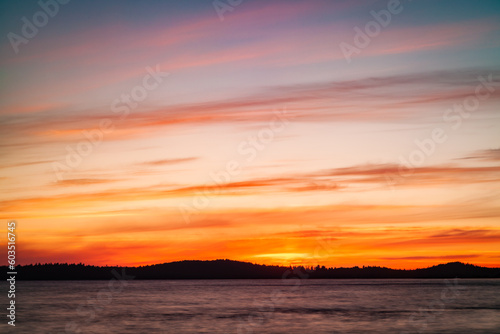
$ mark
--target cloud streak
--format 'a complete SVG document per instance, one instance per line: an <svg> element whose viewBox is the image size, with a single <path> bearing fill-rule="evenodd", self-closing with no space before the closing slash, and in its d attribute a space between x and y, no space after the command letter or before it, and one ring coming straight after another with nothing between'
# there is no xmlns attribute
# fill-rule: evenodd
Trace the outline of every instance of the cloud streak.
<svg viewBox="0 0 500 334"><path fill-rule="evenodd" d="M199 159L198 157L189 157L187 158L167 159L157 160L144 162L140 165L153 166L151 167L168 165L178 164L195 161Z"/></svg>
<svg viewBox="0 0 500 334"><path fill-rule="evenodd" d="M116 120L116 130L105 136L104 140L127 140L138 136L155 135L152 130L159 129L170 126L198 126L231 122L240 123L255 123L269 121L275 109L286 106L287 116L297 122L361 122L375 123L397 121L412 121L435 117L434 109L425 110L436 103L441 104L444 112L446 108L474 93L472 83L477 84L477 76L492 74L495 90L487 102L492 103L500 98L500 71L470 70L461 72L451 71L434 72L333 82L306 84L272 88L264 90L259 93L235 99L174 105L131 113L124 121ZM117 118L109 112L102 113L97 111L83 114L40 113L36 116L4 117L4 136L15 133L22 133L30 137L40 138L48 143L81 138L82 131L90 131L96 127L103 118ZM415 92L414 87L426 87Z"/></svg>

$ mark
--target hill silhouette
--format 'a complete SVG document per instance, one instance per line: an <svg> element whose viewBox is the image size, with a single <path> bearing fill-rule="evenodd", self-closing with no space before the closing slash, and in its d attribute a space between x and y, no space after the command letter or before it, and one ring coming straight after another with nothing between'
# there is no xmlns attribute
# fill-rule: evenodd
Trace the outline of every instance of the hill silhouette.
<svg viewBox="0 0 500 334"><path fill-rule="evenodd" d="M95 266L80 264L41 264L16 266L17 280L105 280L114 278L123 273L136 279L262 279L301 278L324 279L359 278L464 278L500 278L500 268L489 268L456 262L438 265L422 269L406 270L377 267L328 268L319 266L306 268L301 266L297 267L271 266L228 260L213 260L211 261L183 261L136 267L125 267ZM8 272L7 267L3 265L2 269L4 273Z"/></svg>

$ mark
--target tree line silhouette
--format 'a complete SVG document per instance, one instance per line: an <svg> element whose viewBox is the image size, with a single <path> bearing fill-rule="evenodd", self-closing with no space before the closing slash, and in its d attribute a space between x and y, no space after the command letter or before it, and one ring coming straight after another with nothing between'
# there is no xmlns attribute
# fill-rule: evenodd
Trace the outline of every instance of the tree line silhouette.
<svg viewBox="0 0 500 334"><path fill-rule="evenodd" d="M500 268L489 268L456 262L438 265L421 269L407 270L373 266L345 268L328 268L324 266L309 267L299 266L292 267L265 265L230 260L190 261L186 260L175 262L135 267L103 266L86 265L81 263L77 264L56 263L21 265L16 266L17 280L106 280L114 278L116 274L124 272L135 279L271 279L294 278L327 279L383 278L387 279L396 278L500 278ZM8 272L7 266L2 266L2 272Z"/></svg>

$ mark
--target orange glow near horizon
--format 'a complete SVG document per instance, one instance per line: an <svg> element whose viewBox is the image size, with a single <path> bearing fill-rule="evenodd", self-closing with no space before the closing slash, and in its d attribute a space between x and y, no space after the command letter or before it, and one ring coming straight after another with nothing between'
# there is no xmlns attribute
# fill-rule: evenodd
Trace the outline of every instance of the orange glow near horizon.
<svg viewBox="0 0 500 334"><path fill-rule="evenodd" d="M32 221L38 223L38 219L27 219L19 228L23 243L19 246L19 260L23 264L53 262L82 263L96 265L110 265L133 266L153 264L184 260L204 260L227 259L270 265L300 265L311 266L322 265L330 267L375 266L410 269L420 268L447 262L461 261L489 267L497 267L500 254L494 247L500 242L500 229L493 220L484 218L481 226L473 226L474 218L466 218L467 210L463 210L463 220L459 225L447 226L445 219L450 213L439 208L427 207L412 208L392 206L383 207L350 206L318 207L272 210L267 209L242 211L216 212L194 215L189 223L171 221L179 218L175 212L158 212L153 215L121 214L105 214L92 217L93 224L87 222L88 217L74 218L75 222L72 226L65 226L66 217L43 218L44 224L52 224L53 237L36 225L30 226ZM419 226L419 219L395 226L398 217L404 217L405 212L409 217L420 213L424 220L430 217L440 217L444 221L429 222L424 226ZM328 222L317 226L304 226L303 221ZM50 246L55 243L59 245L55 251ZM148 216L147 225L142 221Z"/></svg>

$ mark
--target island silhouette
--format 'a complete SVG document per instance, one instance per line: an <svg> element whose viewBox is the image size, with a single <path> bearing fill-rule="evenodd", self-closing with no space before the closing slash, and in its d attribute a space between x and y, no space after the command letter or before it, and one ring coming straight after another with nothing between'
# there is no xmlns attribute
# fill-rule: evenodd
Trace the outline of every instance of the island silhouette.
<svg viewBox="0 0 500 334"><path fill-rule="evenodd" d="M282 279L299 278L322 279L364 279L455 278L500 278L500 268L490 268L456 262L447 263L420 269L392 269L384 267L369 266L345 268L328 268L324 266L309 267L299 266L289 267L283 266L263 265L224 259L206 261L190 260L135 267L109 266L97 266L81 264L52 263L42 264L19 265L15 268L17 280L107 280L126 275L127 279ZM10 271L7 266L2 266L2 270L5 274Z"/></svg>

